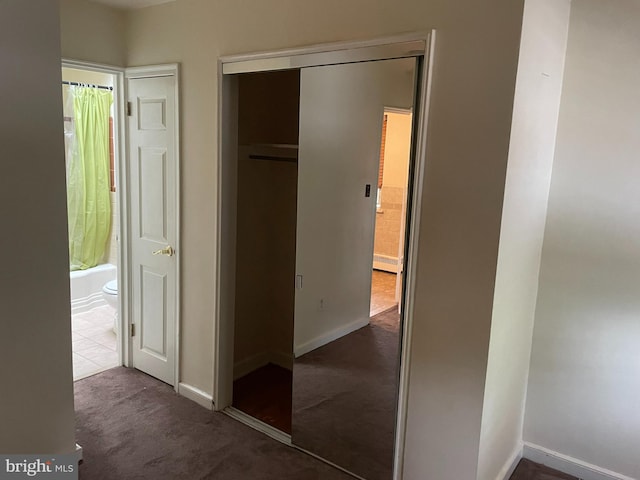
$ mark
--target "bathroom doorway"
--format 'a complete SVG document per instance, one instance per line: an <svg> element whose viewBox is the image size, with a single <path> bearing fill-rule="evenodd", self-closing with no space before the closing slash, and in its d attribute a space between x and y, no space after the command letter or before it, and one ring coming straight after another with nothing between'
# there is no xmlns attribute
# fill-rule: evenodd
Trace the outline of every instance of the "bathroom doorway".
<svg viewBox="0 0 640 480"><path fill-rule="evenodd" d="M179 390L179 275L180 249L179 226L179 65L173 64L130 68L126 69L63 59L62 66L65 131L67 135L67 181L69 229L70 276L82 277L87 290L76 289L76 278L71 288L74 299L73 312L84 314L73 318L73 354L76 379L119 365L135 368L159 379Z"/></svg>
<svg viewBox="0 0 640 480"><path fill-rule="evenodd" d="M411 152L413 117L411 110L388 107L384 109L381 139L376 204L375 234L372 273L372 282L370 312L372 318L395 309L397 314L401 313L403 282L409 175Z"/></svg>
<svg viewBox="0 0 640 480"><path fill-rule="evenodd" d="M118 122L116 113L118 78L116 73L62 65L63 122L64 128L70 268L70 281L73 365L74 381L122 364L118 290L120 215L118 196Z"/></svg>

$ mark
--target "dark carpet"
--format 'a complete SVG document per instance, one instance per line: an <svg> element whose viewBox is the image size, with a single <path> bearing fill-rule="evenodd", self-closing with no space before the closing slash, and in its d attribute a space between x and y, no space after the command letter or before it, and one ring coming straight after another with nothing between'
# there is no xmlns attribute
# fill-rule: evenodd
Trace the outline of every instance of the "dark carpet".
<svg viewBox="0 0 640 480"><path fill-rule="evenodd" d="M399 376L399 315L396 307L372 318L369 325L302 356L295 360L293 376L293 414L292 439L293 443L369 480L388 480L392 479L397 396Z"/></svg>
<svg viewBox="0 0 640 480"><path fill-rule="evenodd" d="M578 480L577 478L552 469L543 465L535 463L526 459L522 459L510 479L511 480Z"/></svg>
<svg viewBox="0 0 640 480"><path fill-rule="evenodd" d="M353 480L350 476L292 448L286 446L220 413L213 413L176 394L171 387L136 370L119 367L75 382L76 428L77 441L83 448L84 459L79 468L80 480L139 480L146 479L169 480L182 479L253 480ZM576 478L523 459L510 480L577 480ZM388 328L393 329L393 319L388 319Z"/></svg>
<svg viewBox="0 0 640 480"><path fill-rule="evenodd" d="M211 412L191 401L177 395L171 387L136 370L119 367L79 381L75 382L76 430L77 441L83 448L84 460L79 468L80 479L139 480L143 479L166 480L184 479L249 480L353 480L350 476L290 447L284 445L220 413Z"/></svg>

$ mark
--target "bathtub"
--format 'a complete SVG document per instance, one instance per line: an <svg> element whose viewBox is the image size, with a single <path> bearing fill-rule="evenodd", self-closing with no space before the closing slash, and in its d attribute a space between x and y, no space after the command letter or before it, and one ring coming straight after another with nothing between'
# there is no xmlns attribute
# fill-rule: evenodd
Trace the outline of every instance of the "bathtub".
<svg viewBox="0 0 640 480"><path fill-rule="evenodd" d="M102 289L106 282L116 279L116 266L111 264L103 264L86 270L70 271L70 278L71 308L72 314L84 312L96 307L107 304L102 295Z"/></svg>

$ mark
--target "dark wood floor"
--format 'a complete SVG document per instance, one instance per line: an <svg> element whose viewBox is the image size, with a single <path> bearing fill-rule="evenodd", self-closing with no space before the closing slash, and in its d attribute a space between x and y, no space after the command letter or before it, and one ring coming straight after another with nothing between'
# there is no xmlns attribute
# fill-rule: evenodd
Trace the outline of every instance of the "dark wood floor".
<svg viewBox="0 0 640 480"><path fill-rule="evenodd" d="M232 405L239 410L285 433L291 434L292 390L292 372L282 367L272 364L268 364L235 381L233 387L233 400Z"/></svg>
<svg viewBox="0 0 640 480"><path fill-rule="evenodd" d="M522 459L515 471L510 480L578 480L577 478L557 471L545 466L538 464L526 459Z"/></svg>

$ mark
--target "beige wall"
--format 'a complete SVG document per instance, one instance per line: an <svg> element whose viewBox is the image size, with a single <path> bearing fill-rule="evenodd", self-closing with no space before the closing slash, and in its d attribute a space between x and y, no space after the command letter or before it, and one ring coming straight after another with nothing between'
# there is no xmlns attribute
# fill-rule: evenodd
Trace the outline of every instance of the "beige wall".
<svg viewBox="0 0 640 480"><path fill-rule="evenodd" d="M113 75L107 74L105 73L64 67L62 70L62 80L67 81L93 84L107 86L113 86Z"/></svg>
<svg viewBox="0 0 640 480"><path fill-rule="evenodd" d="M569 21L570 0L526 0L514 105L513 121L505 190L487 373L481 435L480 453L477 480L503 479L521 451L525 400L538 282L539 269L553 161Z"/></svg>
<svg viewBox="0 0 640 480"><path fill-rule="evenodd" d="M376 218L374 255L380 255L397 259L400 243L401 222L405 220L403 216L403 202L406 196L408 177L408 168L411 143L412 115L388 112L387 117L387 124L384 157L384 166L381 193L381 206L377 211Z"/></svg>
<svg viewBox="0 0 640 480"><path fill-rule="evenodd" d="M383 186L407 188L408 167L411 145L411 136L413 116L411 113L401 113L387 112L387 124L385 154L385 161L383 175Z"/></svg>
<svg viewBox="0 0 640 480"><path fill-rule="evenodd" d="M182 167L182 334L181 381L211 393L213 386L213 340L215 248L210 244L216 237L216 208L217 136L217 60L219 55L373 37L438 28L426 171L417 272L417 295L412 347L405 474L406 479L431 478L440 480L474 478L476 472L499 233L523 5L523 0L456 1L418 0L368 2L364 0L312 2L276 0L270 2L225 0L184 0L127 14L128 66L179 61L182 67Z"/></svg>
<svg viewBox="0 0 640 480"><path fill-rule="evenodd" d="M638 194L640 135L640 66L638 62L640 4L633 0L573 0L558 136L541 267L525 425L525 441L633 478L640 478L638 447L640 443L640 385L638 381L640 369L640 296L637 289L640 284L640 205Z"/></svg>
<svg viewBox="0 0 640 480"><path fill-rule="evenodd" d="M2 287L2 332L0 339L2 392L0 396L0 453L73 453L75 449L71 345L71 332L64 154L61 124L62 117L59 27L57 3L46 0L4 0L1 5L0 26L1 61L0 86L3 114L0 119L0 139L3 169L0 208L3 230L0 246L3 255L0 283Z"/></svg>
<svg viewBox="0 0 640 480"><path fill-rule="evenodd" d="M60 0L61 38L62 57L66 59L80 60L117 66L125 66L126 59L125 11L85 0Z"/></svg>

